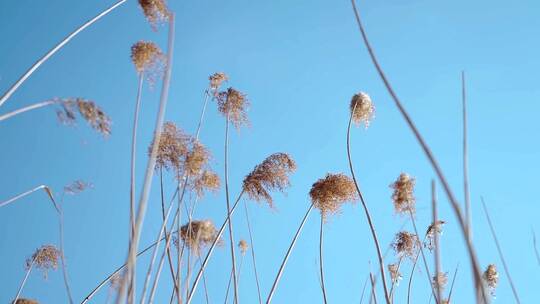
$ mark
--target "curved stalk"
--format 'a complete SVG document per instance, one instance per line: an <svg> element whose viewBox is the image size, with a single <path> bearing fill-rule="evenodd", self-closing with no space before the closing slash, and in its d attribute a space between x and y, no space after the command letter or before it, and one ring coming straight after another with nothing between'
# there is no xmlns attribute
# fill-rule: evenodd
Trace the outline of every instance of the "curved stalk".
<svg viewBox="0 0 540 304"><path fill-rule="evenodd" d="M414 273L417 263L420 253L420 251L418 251L415 258L411 272L411 273L408 284L407 299L407 304L410 304L410 298L411 292L412 282L414 275Z"/></svg>
<svg viewBox="0 0 540 304"><path fill-rule="evenodd" d="M352 160L350 150L350 133L354 111L356 107L356 103L355 106L351 112L351 113L347 130L347 153L350 171L351 171L351 175L364 210L371 232L375 245L377 253L379 265L379 268L383 285L386 303L391 304L390 298L386 281L385 269L383 257L381 251L380 245L378 239L372 219L361 191L354 172Z"/></svg>
<svg viewBox="0 0 540 304"><path fill-rule="evenodd" d="M324 227L324 218L321 213L320 229L319 244L319 259L320 263L319 264L320 268L321 288L323 296L323 300L325 304L327 303L327 298L325 285L324 280L324 272L323 267L324 269L323 260L323 241L324 233L323 235Z"/></svg>
<svg viewBox="0 0 540 304"><path fill-rule="evenodd" d="M244 190L242 190L238 197L236 201L230 209L230 212L228 213L226 218L208 251L199 270L190 290L189 295L186 301L186 304L190 303L197 288L198 284L207 265L217 244L223 233L240 200L243 194L244 194Z"/></svg>
<svg viewBox="0 0 540 304"><path fill-rule="evenodd" d="M351 0L352 5L357 24L359 29L365 46L366 46L372 62L376 69L388 92L391 96L396 106L405 120L408 126L413 133L435 172L450 202L452 208L457 218L463 235L465 240L470 260L477 293L476 298L477 304L483 299L484 303L489 303L484 287L481 281L481 271L474 247L468 235L467 225L458 202L449 185L444 174L431 150L421 135L416 126L402 104L383 71L377 59L369 41L356 7L355 0Z"/></svg>
<svg viewBox="0 0 540 304"><path fill-rule="evenodd" d="M136 156L137 136L138 122L140 107L142 90L144 79L143 73L140 73L138 83L135 109L133 125L132 134L131 156L130 185L130 244L131 242L135 228L135 173Z"/></svg>
<svg viewBox="0 0 540 304"><path fill-rule="evenodd" d="M61 41L41 58L36 62L16 81L0 99L0 106L2 106L9 98L31 75L36 70L45 62L59 50L82 31L103 17L108 14L116 8L128 0L120 0L93 18L87 21Z"/></svg>
<svg viewBox="0 0 540 304"><path fill-rule="evenodd" d="M306 222L309 215L313 209L313 204L310 205L293 238L290 245L280 266L280 267L266 301L266 304L270 304L274 294L283 272L285 266L291 253L302 230Z"/></svg>
<svg viewBox="0 0 540 304"><path fill-rule="evenodd" d="M484 212L489 225L492 236L496 245L497 250L505 271L505 273L509 282L515 299L518 304L520 303L520 300L515 286L511 276L505 259L492 222L487 208L483 197L481 197L481 200Z"/></svg>
<svg viewBox="0 0 540 304"><path fill-rule="evenodd" d="M247 226L248 226L248 230L250 241L250 245L252 260L254 271L255 278L257 289L258 294L259 304L262 304L262 299L259 282L257 269L256 265L256 261L254 245L252 230L249 217L249 213L248 209L247 202L244 202Z"/></svg>
<svg viewBox="0 0 540 304"><path fill-rule="evenodd" d="M24 107L2 115L0 115L0 121L6 120L12 117L22 113L47 106L59 103L59 101L54 100L51 100L47 101L41 102Z"/></svg>
<svg viewBox="0 0 540 304"><path fill-rule="evenodd" d="M53 205L57 212L59 212L59 208L54 199L52 193L51 189L47 186L45 185L41 185L22 193L12 198L2 202L0 202L0 208L8 205L18 200L35 192L43 189L47 194L50 200L52 201Z"/></svg>
<svg viewBox="0 0 540 304"><path fill-rule="evenodd" d="M147 166L142 190L139 202L135 224L135 231L128 255L128 265L127 267L128 277L123 280L117 300L117 304L123 303L127 286L127 282L131 281L131 290L135 290L135 281L134 279L136 266L135 262L136 258L136 254L144 220L154 172L158 147L158 144L153 144ZM163 82L158 113L156 118L156 122L154 130L154 143L159 143L161 137L162 129L168 98L172 68L174 48L174 34L175 30L174 13L171 13L169 17L168 49L167 62Z"/></svg>

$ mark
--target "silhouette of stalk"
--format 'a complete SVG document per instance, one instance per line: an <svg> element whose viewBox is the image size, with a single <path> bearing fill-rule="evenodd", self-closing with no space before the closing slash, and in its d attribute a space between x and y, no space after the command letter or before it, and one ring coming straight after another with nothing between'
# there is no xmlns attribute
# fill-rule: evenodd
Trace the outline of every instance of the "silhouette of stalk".
<svg viewBox="0 0 540 304"><path fill-rule="evenodd" d="M439 283L438 277L441 273L441 261L440 250L439 233L436 231L434 231L434 243L435 247L434 249L435 257L434 261L436 274L435 275L435 280L437 295L436 300L442 301L442 289ZM438 222L437 197L436 192L436 184L434 179L431 183L432 201L432 221L434 224Z"/></svg>
<svg viewBox="0 0 540 304"><path fill-rule="evenodd" d="M250 223L248 207L246 202L244 202L244 203L246 218L250 240L250 246L253 266L258 295L259 303L262 304L262 299L259 282L257 269L256 264L256 260L255 253L254 244L251 225Z"/></svg>
<svg viewBox="0 0 540 304"><path fill-rule="evenodd" d="M418 251L414 260L412 269L408 284L407 299L407 304L410 304L410 298L411 293L412 281L414 276L414 272L416 268L417 263L420 253L420 251Z"/></svg>
<svg viewBox="0 0 540 304"><path fill-rule="evenodd" d="M519 297L515 286L511 276L501 247L497 236L492 222L487 208L483 197L481 197L481 200L484 212L490 228L491 233L497 248L498 253L504 268L505 272L506 275L509 282L515 299L518 304L520 303Z"/></svg>
<svg viewBox="0 0 540 304"><path fill-rule="evenodd" d="M351 0L352 6L356 21L364 43L370 56L372 62L376 69L388 92L391 96L395 104L398 109L416 138L438 177L449 200L452 208L458 220L463 236L465 239L470 261L472 265L472 270L476 288L476 302L480 303L481 297L485 303L489 303L483 286L481 280L481 271L474 247L468 235L467 225L458 202L447 181L444 174L431 150L423 138L409 115L402 104L387 78L378 61L372 48L362 23L354 0Z"/></svg>
<svg viewBox="0 0 540 304"><path fill-rule="evenodd" d="M540 255L538 250L537 247L536 235L534 229L532 229L533 245L533 246L535 253L536 258L539 266L540 266Z"/></svg>
<svg viewBox="0 0 540 304"><path fill-rule="evenodd" d="M377 299L375 289L376 291L375 284L375 279L372 273L370 271L370 279L372 288L371 291L371 298L372 298L374 303L377 304Z"/></svg>
<svg viewBox="0 0 540 304"><path fill-rule="evenodd" d="M138 122L142 90L144 80L143 71L139 75L135 108L134 118L132 132L131 160L130 169L130 233L130 238L129 243L131 243L135 231L135 172L136 156L137 134Z"/></svg>
<svg viewBox="0 0 540 304"><path fill-rule="evenodd" d="M461 74L462 90L462 102L463 124L463 177L464 189L465 211L465 215L467 222L467 227L468 235L472 240L472 216L470 202L470 189L469 184L468 161L468 128L467 111L466 88L465 77L465 73L463 70Z"/></svg>
<svg viewBox="0 0 540 304"><path fill-rule="evenodd" d="M364 303L363 302L363 298L364 298L365 291L369 278L369 276L368 276L365 281L363 286L361 295L360 304Z"/></svg>
<svg viewBox="0 0 540 304"><path fill-rule="evenodd" d="M21 283L16 295L15 299L14 299L13 303L17 303L17 299L18 300L23 289L32 270L35 263L35 261L37 257L37 254L32 260L25 274L24 278Z"/></svg>
<svg viewBox="0 0 540 304"><path fill-rule="evenodd" d="M310 203L310 205L293 238L290 245L280 266L280 267L266 301L266 304L270 304L285 267L289 257L303 228L310 213L313 209L314 205Z"/></svg>
<svg viewBox="0 0 540 304"><path fill-rule="evenodd" d="M390 298L386 281L385 269L383 257L381 251L380 245L378 239L372 219L361 191L354 172L350 149L350 133L353 117L357 104L356 102L351 113L347 130L347 155L352 178L361 201L375 245L379 264L379 268L382 280L386 303L390 304Z"/></svg>
<svg viewBox="0 0 540 304"><path fill-rule="evenodd" d="M451 298L453 291L455 280L456 279L459 267L459 264L458 264L454 273L451 285L449 292L448 299L447 298L447 303L451 303Z"/></svg>
<svg viewBox="0 0 540 304"><path fill-rule="evenodd" d="M321 215L320 227L319 248L319 258L320 264L319 262L320 270L321 286L323 297L324 303L326 304L327 303L327 299L326 290L324 282L324 272L323 267L324 269L323 260L323 240L324 236L323 234L324 228L323 230L324 224L324 218L322 214Z"/></svg>
<svg viewBox="0 0 540 304"><path fill-rule="evenodd" d="M44 63L59 50L64 46L72 39L85 29L127 1L128 0L120 0L111 6L83 24L78 28L67 36L36 62L16 81L0 99L0 107L4 104L17 89Z"/></svg>
<svg viewBox="0 0 540 304"><path fill-rule="evenodd" d="M2 115L0 115L0 121L6 120L12 117L29 111L47 106L61 103L61 101L59 100L47 100L49 101L45 101L33 104L13 111Z"/></svg>

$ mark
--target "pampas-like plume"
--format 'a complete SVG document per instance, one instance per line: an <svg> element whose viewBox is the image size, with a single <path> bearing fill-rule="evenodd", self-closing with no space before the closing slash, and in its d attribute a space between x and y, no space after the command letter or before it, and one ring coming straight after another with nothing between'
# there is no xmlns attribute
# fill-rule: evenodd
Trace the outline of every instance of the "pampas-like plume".
<svg viewBox="0 0 540 304"><path fill-rule="evenodd" d="M34 300L22 298L17 300L11 303L15 304L39 304L39 302Z"/></svg>
<svg viewBox="0 0 540 304"><path fill-rule="evenodd" d="M442 231L443 226L446 222L442 220L437 220L437 221L431 224L428 228L425 235L426 239L426 240L423 245L428 249L431 251L435 248L434 237L435 239L435 234L437 234L442 235L443 229Z"/></svg>
<svg viewBox="0 0 540 304"><path fill-rule="evenodd" d="M486 283L488 286L493 297L495 294L495 290L498 284L499 278L499 274L498 272L495 264L489 264L483 274L483 278Z"/></svg>
<svg viewBox="0 0 540 304"><path fill-rule="evenodd" d="M441 272L432 277L433 283L433 285L436 289L438 285L441 289L441 290L445 288L448 282L448 274L445 272Z"/></svg>
<svg viewBox="0 0 540 304"><path fill-rule="evenodd" d="M228 77L225 73L221 72L217 72L212 75L209 78L210 84L209 82L210 89L214 91L215 93L219 89L222 83L228 81Z"/></svg>
<svg viewBox="0 0 540 304"><path fill-rule="evenodd" d="M220 92L217 96L218 110L233 124L236 129L238 129L243 125L249 125L249 121L247 115L247 109L249 106L249 102L246 95L237 90L233 88L228 88L227 91Z"/></svg>
<svg viewBox="0 0 540 304"><path fill-rule="evenodd" d="M243 189L248 195L252 199L256 201L266 201L271 208L273 208L273 200L270 194L271 191L275 190L282 191L290 185L289 174L296 170L296 165L293 159L286 153L274 153L268 157L261 163L255 167L253 171L246 176L243 182Z"/></svg>
<svg viewBox="0 0 540 304"><path fill-rule="evenodd" d="M389 271L392 282L394 285L398 285L400 280L402 279L402 275L399 270L399 264L397 263L393 263L395 264L388 264L388 271Z"/></svg>
<svg viewBox="0 0 540 304"><path fill-rule="evenodd" d="M392 245L395 251L398 256L407 257L414 259L416 253L420 246L420 242L416 234L411 233L406 231L401 231L396 234L394 241Z"/></svg>
<svg viewBox="0 0 540 304"><path fill-rule="evenodd" d="M58 103L63 107L57 111L57 116L60 122L67 125L75 125L76 121L76 111L89 123L91 127L106 137L111 134L111 121L108 115L92 101L81 98L67 98L63 99L54 99Z"/></svg>
<svg viewBox="0 0 540 304"><path fill-rule="evenodd" d="M367 129L371 121L374 116L375 109L372 101L369 95L363 92L359 92L352 97L350 105L350 109L353 121L357 126L363 123Z"/></svg>
<svg viewBox="0 0 540 304"><path fill-rule="evenodd" d="M203 197L206 191L217 192L220 187L220 180L218 175L214 172L209 170L205 170L199 175L194 178L193 183L193 188L197 194L199 198Z"/></svg>
<svg viewBox="0 0 540 304"><path fill-rule="evenodd" d="M244 255L247 251L249 247L249 246L246 240L243 239L239 241L238 246L243 256Z"/></svg>
<svg viewBox="0 0 540 304"><path fill-rule="evenodd" d="M202 169L206 166L208 162L211 157L209 150L203 145L199 141L193 140L190 151L188 152L186 156L184 169L186 174L190 176L194 176L198 175L202 173Z"/></svg>
<svg viewBox="0 0 540 304"><path fill-rule="evenodd" d="M162 168L166 170L174 169L179 174L183 163L188 153L189 136L180 129L172 122L166 122L163 126L158 148L156 159L156 168ZM148 149L150 155L152 150L153 142Z"/></svg>
<svg viewBox="0 0 540 304"><path fill-rule="evenodd" d="M322 216L326 218L329 215L339 213L342 205L348 201L355 202L358 198L354 183L351 178L341 173L335 174L328 173L325 178L319 179L313 184L309 193L313 206L320 210Z"/></svg>
<svg viewBox="0 0 540 304"><path fill-rule="evenodd" d="M407 213L410 211L413 215L415 212L415 202L414 191L415 179L410 176L406 173L401 173L397 180L389 186L394 190L392 196L392 200L394 204L395 212L401 214Z"/></svg>
<svg viewBox="0 0 540 304"><path fill-rule="evenodd" d="M193 220L187 224L182 226L180 232L180 236L187 247L188 247L196 252L201 248L207 245L211 245L214 240L217 236L217 231L213 223L209 220Z"/></svg>
<svg viewBox="0 0 540 304"><path fill-rule="evenodd" d="M154 30L157 30L157 25L165 22L169 19L170 13L167 7L165 0L139 0L138 2L142 9L144 14Z"/></svg>
<svg viewBox="0 0 540 304"><path fill-rule="evenodd" d="M64 187L64 191L66 194L75 195L80 193L88 189L94 188L92 183L81 180L77 180Z"/></svg>
<svg viewBox="0 0 540 304"><path fill-rule="evenodd" d="M131 46L131 59L138 73L141 74L146 73L149 80L152 84L156 80L157 76L161 75L163 73L165 65L165 56L161 50L156 44L152 42L143 41L139 41Z"/></svg>
<svg viewBox="0 0 540 304"><path fill-rule="evenodd" d="M60 252L55 246L51 245L44 245L36 250L32 256L26 260L26 268L29 269L32 267L32 264L43 272L45 279L49 270L56 270L58 267L58 261L60 256Z"/></svg>

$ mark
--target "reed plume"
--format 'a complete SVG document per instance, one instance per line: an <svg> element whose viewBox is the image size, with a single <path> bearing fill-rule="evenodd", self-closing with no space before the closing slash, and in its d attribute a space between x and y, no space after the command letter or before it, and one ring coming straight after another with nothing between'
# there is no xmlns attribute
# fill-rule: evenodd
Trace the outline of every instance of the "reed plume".
<svg viewBox="0 0 540 304"><path fill-rule="evenodd" d="M394 205L395 213L402 214L410 212L413 214L415 213L415 202L414 191L415 179L410 176L406 173L401 173L396 181L389 186L393 189L392 200Z"/></svg>
<svg viewBox="0 0 540 304"><path fill-rule="evenodd" d="M95 130L102 134L104 137L108 137L111 133L111 125L112 123L110 117L99 107L92 101L81 98L66 98L62 99L53 99L57 103L62 107L56 111L58 119L62 124L69 125L76 125L76 112L78 112L83 119Z"/></svg>
<svg viewBox="0 0 540 304"><path fill-rule="evenodd" d="M495 296L495 291L497 287L499 280L499 274L498 272L495 264L489 264L483 274L483 279L489 288L492 296Z"/></svg>
<svg viewBox="0 0 540 304"><path fill-rule="evenodd" d="M282 192L286 188L290 186L289 175L296 170L296 165L293 159L286 153L274 153L268 157L261 163L255 167L253 171L246 176L243 182L243 189L251 199L258 202L262 201L266 201L271 208L274 208L272 196L269 193L276 190Z"/></svg>
<svg viewBox="0 0 540 304"><path fill-rule="evenodd" d="M139 4L142 9L144 14L148 21L151 25L154 30L157 30L157 25L167 22L171 14L168 8L165 0L138 0Z"/></svg>
<svg viewBox="0 0 540 304"><path fill-rule="evenodd" d="M328 173L325 177L318 180L313 184L309 193L312 203L315 208L319 209L323 218L327 218L327 216L339 213L343 204L347 202L355 202L358 198L354 183L351 178L342 173L334 174Z"/></svg>
<svg viewBox="0 0 540 304"><path fill-rule="evenodd" d="M34 300L22 298L18 299L17 300L12 302L12 304L39 304L39 302Z"/></svg>
<svg viewBox="0 0 540 304"><path fill-rule="evenodd" d="M223 82L227 82L228 81L228 77L225 73L221 72L217 72L209 76L209 85L210 89L215 93L213 94L217 94L217 92L221 86Z"/></svg>
<svg viewBox="0 0 540 304"><path fill-rule="evenodd" d="M407 257L413 259L420 247L420 242L416 234L405 231L399 231L395 236L394 241L392 245L396 254L400 257Z"/></svg>
<svg viewBox="0 0 540 304"><path fill-rule="evenodd" d="M244 125L249 125L249 120L247 116L247 110L250 104L248 99L247 99L246 95L235 89L231 87L226 90L217 94L218 109L224 116L228 118L229 122L237 129Z"/></svg>
<svg viewBox="0 0 540 304"><path fill-rule="evenodd" d="M208 220L192 220L191 222L182 226L180 230L180 236L182 240L186 246L196 252L203 247L211 244L217 236L217 231L212 221Z"/></svg>
<svg viewBox="0 0 540 304"><path fill-rule="evenodd" d="M156 169L174 170L179 177L189 150L188 150L190 138L186 133L171 122L166 122L163 126L157 151L156 160ZM151 154L154 142L148 147L148 153Z"/></svg>
<svg viewBox="0 0 540 304"><path fill-rule="evenodd" d="M26 260L26 270L31 269L32 265L42 271L44 277L46 278L49 270L54 270L58 269L58 261L60 257L60 253L58 249L53 245L44 245L36 250L32 256Z"/></svg>
<svg viewBox="0 0 540 304"><path fill-rule="evenodd" d="M402 279L402 275L399 270L399 263L396 263L392 264L388 264L388 272L390 273L390 277L393 284L394 285L399 285L399 281L403 280Z"/></svg>
<svg viewBox="0 0 540 304"><path fill-rule="evenodd" d="M147 80L148 80L152 86L158 78L163 75L166 59L164 54L156 43L141 40L132 45L131 50L131 59L139 76L146 75Z"/></svg>
<svg viewBox="0 0 540 304"><path fill-rule="evenodd" d="M370 123L374 116L375 108L371 99L369 95L363 92L359 92L352 97L350 104L350 109L353 122L358 126L363 123L367 129Z"/></svg>
<svg viewBox="0 0 540 304"><path fill-rule="evenodd" d="M442 220L437 220L437 221L431 224L428 228L426 232L426 238L424 244L423 242L423 246L431 251L435 249L435 234L442 235L443 231L443 226L446 222Z"/></svg>
<svg viewBox="0 0 540 304"><path fill-rule="evenodd" d="M442 291L446 286L448 282L448 273L444 272L440 272L435 275L432 277L433 285L435 288L441 287L440 288Z"/></svg>

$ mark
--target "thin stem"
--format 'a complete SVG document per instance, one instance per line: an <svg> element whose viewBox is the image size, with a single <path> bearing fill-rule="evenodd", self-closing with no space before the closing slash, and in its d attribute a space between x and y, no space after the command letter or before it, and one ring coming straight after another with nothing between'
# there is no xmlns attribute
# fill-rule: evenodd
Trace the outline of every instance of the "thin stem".
<svg viewBox="0 0 540 304"><path fill-rule="evenodd" d="M458 202L447 181L444 174L431 150L421 135L416 126L402 104L383 71L377 59L369 41L356 7L355 0L351 0L352 6L358 27L361 33L362 38L370 56L371 60L386 88L404 119L416 138L437 175L450 202L453 210L458 219L463 236L465 240L472 268L473 276L476 288L476 302L479 303L481 298L485 303L489 303L484 287L481 281L481 271L474 247L468 235L467 226Z"/></svg>
<svg viewBox="0 0 540 304"><path fill-rule="evenodd" d="M430 286L430 288L436 303L440 304L439 299L436 294L436 292L432 283L432 278L427 261L423 249L423 243L419 245L419 250L422 257L422 258L426 272L427 279ZM409 213L413 226L416 235L419 236L418 231L414 217L414 216L411 210L409 208Z"/></svg>
<svg viewBox="0 0 540 304"><path fill-rule="evenodd" d="M47 101L41 102L24 107L2 115L0 115L0 121L6 120L16 115L36 109L55 104L59 103L59 101L55 100L51 100Z"/></svg>
<svg viewBox="0 0 540 304"><path fill-rule="evenodd" d="M496 245L497 250L505 271L505 273L509 282L515 299L518 304L520 303L519 297L515 286L511 276L501 247L497 236L492 222L487 208L483 197L481 197L481 200L484 212L489 225L492 236Z"/></svg>
<svg viewBox="0 0 540 304"><path fill-rule="evenodd" d="M466 87L465 77L465 73L463 70L461 74L462 92L462 103L463 125L463 177L465 209L465 215L467 222L467 229L469 238L472 239L472 216L470 202L470 189L469 184L468 161L468 129L467 110Z"/></svg>
<svg viewBox="0 0 540 304"><path fill-rule="evenodd" d="M227 304L228 302L228 298L231 284L232 280L232 270L230 275L228 284L226 292L225 299L224 303ZM243 256L241 257L238 271L238 281L240 278L240 276L244 260L245 255L241 255Z"/></svg>
<svg viewBox="0 0 540 304"><path fill-rule="evenodd" d="M195 136L196 140L198 140L200 133L200 132L204 118L205 112L209 98L209 94L208 90L205 90L203 106L200 117L198 125L196 131Z"/></svg>
<svg viewBox="0 0 540 304"><path fill-rule="evenodd" d="M322 214L321 215L320 227L319 244L319 259L320 263L319 264L320 268L321 288L323 296L324 303L326 304L327 302L327 298L325 285L324 281L323 258L323 240L324 234L323 236L324 226L324 218Z"/></svg>
<svg viewBox="0 0 540 304"><path fill-rule="evenodd" d="M258 295L259 303L262 304L262 299L257 269L256 264L256 260L254 244L253 235L251 226L250 221L248 208L247 203L245 200L244 203L246 219L250 241L250 248L254 272L257 289Z"/></svg>
<svg viewBox="0 0 540 304"><path fill-rule="evenodd" d="M363 286L361 295L360 304L364 303L363 302L363 298L364 298L365 291L369 278L369 276L368 276L365 281Z"/></svg>
<svg viewBox="0 0 540 304"><path fill-rule="evenodd" d="M375 279L372 273L370 271L370 279L372 288L371 291L371 296L373 300L374 303L377 304L377 299L375 289L376 291L375 284Z"/></svg>
<svg viewBox="0 0 540 304"><path fill-rule="evenodd" d="M433 233L434 237L434 247L435 257L434 261L435 265L435 270L436 272L434 280L436 287L437 294L437 298L441 303L442 299L442 291L441 287L439 283L439 276L441 273L441 262L439 233L435 229ZM435 180L432 180L431 184L432 200L432 221L435 226L439 218L438 217L437 202L436 185Z"/></svg>
<svg viewBox="0 0 540 304"><path fill-rule="evenodd" d="M391 280L392 282L390 290L390 297L392 304L394 301L394 296L395 286L397 285L397 281L400 278L396 277L396 280ZM400 272L400 268L403 258L404 257L400 257L398 262L396 272L396 273L398 277L400 275L399 270Z"/></svg>
<svg viewBox="0 0 540 304"><path fill-rule="evenodd" d="M539 266L540 266L540 255L537 246L536 235L534 229L530 229L532 230L533 246L535 253L536 258Z"/></svg>
<svg viewBox="0 0 540 304"><path fill-rule="evenodd" d="M304 226L310 213L314 207L311 203L295 234L281 264L270 291L267 299L265 304L270 304L285 267L289 257Z"/></svg>
<svg viewBox="0 0 540 304"><path fill-rule="evenodd" d="M411 292L412 283L414 275L414 272L416 268L417 263L420 253L420 251L418 251L415 258L411 272L411 273L408 284L407 299L407 304L410 304Z"/></svg>
<svg viewBox="0 0 540 304"><path fill-rule="evenodd" d="M166 250L169 267L170 272L172 277L174 288L174 292L179 292L179 288L177 284L175 279L176 277L173 264L170 246L166 246ZM165 223L165 207L164 198L163 177L163 172L161 167L160 169L160 193L162 212L162 219ZM178 193L179 189L177 187L175 193L173 196L171 200L174 200L175 197ZM165 227L165 234L168 235L167 230ZM173 218L173 225L174 227L175 221L176 217L174 220ZM177 213L179 213L178 211L177 209Z"/></svg>
<svg viewBox="0 0 540 304"><path fill-rule="evenodd" d="M139 74L136 99L134 118L132 132L131 158L130 171L130 235L130 242L131 244L135 229L135 193L136 157L137 135L138 123L140 107L142 91L144 81L144 77L143 72Z"/></svg>
<svg viewBox="0 0 540 304"><path fill-rule="evenodd" d="M201 266L193 283L188 297L185 304L190 304L199 282L205 269L206 268L214 250L224 231L239 202L241 198L244 193L243 189L236 201L231 208L225 220L217 234L209 249Z"/></svg>
<svg viewBox="0 0 540 304"><path fill-rule="evenodd" d="M238 288L236 272L236 264L234 238L233 231L232 220L229 220L228 223L229 236L231 256L232 262L233 280L234 286L234 303L238 304ZM231 213L230 212L229 187L228 189L228 152L229 130L229 115L227 114L225 134L224 156L225 184L226 197L227 209L227 214Z"/></svg>
<svg viewBox="0 0 540 304"><path fill-rule="evenodd" d="M386 303L389 304L391 303L388 289L386 281L385 269L384 262L379 242L371 216L365 201L354 172L352 159L350 149L350 133L354 111L356 107L356 103L351 113L348 125L347 132L347 154L349 166L354 183L365 213L375 245L379 264L379 268L383 285Z"/></svg>
<svg viewBox="0 0 540 304"><path fill-rule="evenodd" d="M64 223L63 210L61 207L58 214L59 218L59 224L60 246L60 255L62 266L62 270L64 282L65 287L68 298L70 304L74 303L71 290L69 283L69 279L67 269L65 258L64 235Z"/></svg>
<svg viewBox="0 0 540 304"><path fill-rule="evenodd" d="M175 21L174 13L171 13L169 17L168 49L167 62L164 76L159 108L156 119L154 131L154 144L152 147L146 170L143 186L139 202L135 224L135 231L128 255L128 267L127 265L128 278L123 278L119 295L117 299L117 304L123 303L128 281L131 281L131 289L135 291L135 280L134 280L136 265L136 254L141 233L144 220L146 214L147 204L151 188L153 176L155 168L157 152L161 136L163 123L167 104L171 77L174 49L174 43Z"/></svg>
<svg viewBox="0 0 540 304"><path fill-rule="evenodd" d="M209 294L206 280L206 276L204 272L203 273L202 275L203 279L203 287L204 287L206 303L209 304L210 302L209 298ZM201 257L202 256L198 255L198 259L199 265L202 265L202 262Z"/></svg>
<svg viewBox="0 0 540 304"><path fill-rule="evenodd" d="M59 208L55 201L53 197L52 192L48 186L44 185L40 185L28 191L22 193L12 198L2 202L0 202L0 208L8 205L18 200L35 192L43 189L47 194L50 200L52 201L53 205L57 212L59 212Z"/></svg>
<svg viewBox="0 0 540 304"><path fill-rule="evenodd" d="M456 267L451 284L447 301L447 303L451 303L451 298L453 291L454 285L457 275L459 267L459 263Z"/></svg>
<svg viewBox="0 0 540 304"><path fill-rule="evenodd" d="M28 69L8 90L0 99L0 106L2 106L10 97L31 75L36 70L45 62L73 38L85 29L109 13L122 4L128 0L120 0L113 5L97 15L83 24L78 28L67 36Z"/></svg>
<svg viewBox="0 0 540 304"><path fill-rule="evenodd" d="M13 303L16 303L19 298L22 291L32 270L35 263L35 261L37 257L37 254L32 260L25 274L25 276L20 285Z"/></svg>

